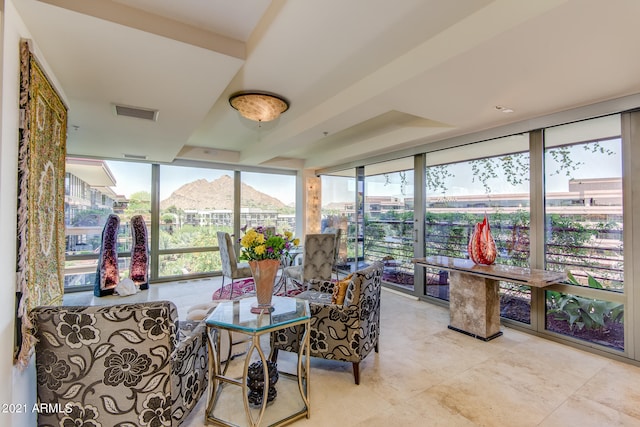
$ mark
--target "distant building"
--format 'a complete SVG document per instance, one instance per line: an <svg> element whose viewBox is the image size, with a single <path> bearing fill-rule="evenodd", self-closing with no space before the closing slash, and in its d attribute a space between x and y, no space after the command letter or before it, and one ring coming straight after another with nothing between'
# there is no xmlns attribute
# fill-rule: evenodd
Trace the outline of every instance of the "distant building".
<svg viewBox="0 0 640 427"><path fill-rule="evenodd" d="M593 179L569 179L569 192L554 192L546 194L547 213L582 214L595 216L606 215L622 215L622 178L597 178ZM455 196L427 196L426 207L431 212L459 212L459 211L483 213L499 207L501 212L514 212L520 210L529 210L529 193L495 194L490 194ZM401 198L394 196L366 196L365 201L365 212L369 218L374 219L387 215L391 212L401 213L414 210L414 197ZM353 202L334 202L326 205L323 209L346 215L352 220L355 211Z"/></svg>
<svg viewBox="0 0 640 427"><path fill-rule="evenodd" d="M84 250L93 250L92 245L87 240L88 236L99 234L103 227L103 214L98 212L115 212L122 211L126 205L126 197L115 194L112 189L116 184L115 178L106 163L101 160L67 158L66 164L65 187L65 221L66 249L69 253ZM88 211L95 211L87 216Z"/></svg>

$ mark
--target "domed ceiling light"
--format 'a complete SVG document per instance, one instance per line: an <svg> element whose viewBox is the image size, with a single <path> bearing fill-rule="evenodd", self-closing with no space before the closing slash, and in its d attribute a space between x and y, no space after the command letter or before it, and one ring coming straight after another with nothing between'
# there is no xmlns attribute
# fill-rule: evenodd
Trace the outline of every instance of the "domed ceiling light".
<svg viewBox="0 0 640 427"><path fill-rule="evenodd" d="M247 119L259 122L264 122L271 121L279 117L284 112L288 110L289 104L285 99L277 95L261 92L242 92L232 95L229 99L229 103L234 109L238 110L241 115Z"/></svg>

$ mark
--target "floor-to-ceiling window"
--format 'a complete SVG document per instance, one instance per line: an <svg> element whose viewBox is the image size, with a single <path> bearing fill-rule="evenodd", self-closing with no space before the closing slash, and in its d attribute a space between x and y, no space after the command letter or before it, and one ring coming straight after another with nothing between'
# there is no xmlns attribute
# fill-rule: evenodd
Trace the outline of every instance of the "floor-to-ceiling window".
<svg viewBox="0 0 640 427"><path fill-rule="evenodd" d="M413 166L413 157L400 159L365 166L364 215L364 260L368 263L376 261L382 261L384 265L383 280L389 284L412 292L414 287L413 266L412 262L413 254L414 173Z"/></svg>
<svg viewBox="0 0 640 427"><path fill-rule="evenodd" d="M65 289L85 289L94 286L98 259L104 225L110 213L118 215L120 223L117 239L117 244L119 271L121 278L128 277L131 243L129 223L132 216L142 214L148 224L150 218L151 196L151 165L118 161L107 161L90 159L68 158L66 164L65 195L65 234L66 238Z"/></svg>
<svg viewBox="0 0 640 427"><path fill-rule="evenodd" d="M640 125L640 113L628 112L583 120L574 112L543 119L548 125L524 131L528 123L520 127L521 133L475 142L468 136L425 145L423 154L417 150L405 150L415 156L414 200L421 205L424 200L424 222L421 211L413 209L414 229L419 229L414 246L415 256L434 255L468 258L468 242L475 224L487 216L498 253L496 263L567 272L567 280L541 289L500 282L500 315L509 326L531 331L584 348L639 360L640 348L638 327L632 321L634 308L640 301L632 280L640 265L633 255L639 246L631 230L638 216L630 207L639 204L635 189L640 181L636 150ZM376 248L377 259L395 259L386 213L393 210L382 203L401 205L389 192L402 193L403 178L400 169L374 174L374 167L387 163L376 160L355 168L349 190L354 191L364 207L362 262L367 264L366 255ZM415 295L426 300L446 303L449 297L447 271L417 270ZM333 188L334 169L322 173L323 207L331 197L325 186ZM354 223L358 223L358 208L356 202L353 206ZM570 123L557 121L568 116L574 118ZM360 175L366 185L358 187ZM354 194L344 192L353 201Z"/></svg>
<svg viewBox="0 0 640 427"><path fill-rule="evenodd" d="M621 350L624 350L624 306L621 295L624 291L623 234L622 150L620 116L615 115L546 129L544 137L545 149L545 269L567 271L569 288L546 291L546 314L545 321L547 330ZM582 291L578 287L596 290L590 293Z"/></svg>
<svg viewBox="0 0 640 427"><path fill-rule="evenodd" d="M129 254L131 242L129 222L132 215L142 215L147 225L150 251L150 277L151 281L203 276L219 273L221 266L216 232L224 230L232 235L244 225L275 225L279 231L295 229L295 210L296 176L293 171L245 172L196 166L161 165L136 162L68 158L67 163L65 209L67 252L65 274L65 286L67 290L87 289L94 286L103 228L109 214L117 214L120 220L117 251L121 279L128 276ZM237 177L241 177L242 205L235 191Z"/></svg>
<svg viewBox="0 0 640 427"><path fill-rule="evenodd" d="M362 238L358 238L358 226L356 218L356 206L357 202L356 195L356 172L353 168L336 174L321 176L321 231L331 228L342 230L342 236L339 248L337 267L345 274L352 270L358 260L362 260Z"/></svg>
<svg viewBox="0 0 640 427"><path fill-rule="evenodd" d="M244 227L268 226L275 227L277 232L290 231L294 232L296 227L295 218L296 202L295 198L296 190L296 179L295 175L276 174L256 172L241 172L241 183L240 224Z"/></svg>
<svg viewBox="0 0 640 427"><path fill-rule="evenodd" d="M497 249L496 263L529 267L529 229L530 219L529 184L529 144L528 133L428 153L426 157L425 255L440 255L461 258L468 258L467 246L475 225L487 217ZM525 323L530 323L530 287L500 282L501 316ZM425 294L440 299L449 300L448 273L428 268L425 279Z"/></svg>
<svg viewBox="0 0 640 427"><path fill-rule="evenodd" d="M234 205L233 180L233 171L205 168L161 165L159 176L159 265L158 278L209 273L220 270L221 263L217 247L217 231L224 231L232 233Z"/></svg>

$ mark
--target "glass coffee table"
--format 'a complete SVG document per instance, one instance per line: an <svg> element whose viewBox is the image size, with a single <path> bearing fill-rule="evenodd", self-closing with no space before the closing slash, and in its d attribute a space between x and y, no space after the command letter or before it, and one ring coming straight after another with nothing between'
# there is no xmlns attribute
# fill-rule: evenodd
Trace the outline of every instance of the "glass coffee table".
<svg viewBox="0 0 640 427"><path fill-rule="evenodd" d="M238 300L221 302L205 320L209 344L209 396L205 416L205 423L224 426L257 426L261 425L281 426L310 415L309 400L309 336L310 314L309 304L307 300L296 298L273 296L272 303L274 311L257 314L251 313L251 305L257 301L255 297L245 298ZM303 331L300 336L300 350L295 363L290 362L290 366L287 372L270 365L263 349L270 346L270 334L295 325L303 325ZM230 335L234 333L244 334L248 337L247 351L239 357L231 357L231 348L226 356L220 354L220 335L226 331ZM275 393L275 398L271 399L270 392ZM257 389L254 384L264 384ZM217 329L218 333L214 334L212 329ZM270 378L275 379L271 385ZM274 369L278 373L274 377ZM270 391L269 386L276 389Z"/></svg>

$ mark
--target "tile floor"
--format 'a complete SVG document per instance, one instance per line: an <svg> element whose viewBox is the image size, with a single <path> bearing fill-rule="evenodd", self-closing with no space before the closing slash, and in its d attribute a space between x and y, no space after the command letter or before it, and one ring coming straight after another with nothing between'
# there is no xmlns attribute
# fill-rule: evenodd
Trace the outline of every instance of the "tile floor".
<svg viewBox="0 0 640 427"><path fill-rule="evenodd" d="M503 326L504 335L490 342L483 342L448 329L448 309L383 290L382 301L380 352L370 354L361 365L361 385L354 385L350 364L311 359L311 417L293 423L300 426L500 426L599 426L640 426L640 368L581 351L567 346L520 332ZM190 306L207 300L220 285L220 278L152 285L150 289L134 296L95 298L88 292L65 295L65 304L107 304L119 301L166 299L175 301L182 318ZM203 427L206 398L203 398L184 423L185 427ZM238 411L244 410L239 401Z"/></svg>

